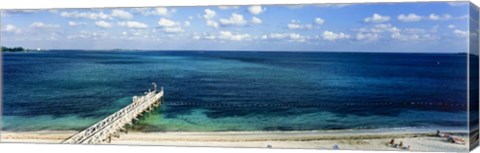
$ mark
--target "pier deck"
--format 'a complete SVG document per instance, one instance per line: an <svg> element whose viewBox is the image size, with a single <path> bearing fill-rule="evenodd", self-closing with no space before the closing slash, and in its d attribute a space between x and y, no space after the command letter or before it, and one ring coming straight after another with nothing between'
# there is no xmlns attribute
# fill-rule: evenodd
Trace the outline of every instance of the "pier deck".
<svg viewBox="0 0 480 153"><path fill-rule="evenodd" d="M116 112L104 119L84 130L78 133L64 141L61 143L80 144L96 144L109 141L111 140L111 137L119 134L120 130L127 130L123 128L128 124L132 125L133 120L143 113L148 112L161 105L163 101L164 92L162 87L159 92L156 90L156 86L154 83L154 90L148 92L142 96L133 96L131 104Z"/></svg>

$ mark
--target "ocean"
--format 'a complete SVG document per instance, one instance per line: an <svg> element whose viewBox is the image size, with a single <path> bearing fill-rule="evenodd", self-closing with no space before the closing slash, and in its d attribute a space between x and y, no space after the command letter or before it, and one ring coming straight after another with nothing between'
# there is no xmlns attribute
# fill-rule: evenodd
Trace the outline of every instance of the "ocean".
<svg viewBox="0 0 480 153"><path fill-rule="evenodd" d="M389 53L282 52L226 51L45 51L26 53L2 53L3 59L2 131L79 130L86 128L129 104L133 96L142 94L149 89L152 81L165 88L165 98L164 105L142 118L133 129L146 132L159 131L278 131L378 129L399 128L438 128L467 129L467 85L466 54Z"/></svg>

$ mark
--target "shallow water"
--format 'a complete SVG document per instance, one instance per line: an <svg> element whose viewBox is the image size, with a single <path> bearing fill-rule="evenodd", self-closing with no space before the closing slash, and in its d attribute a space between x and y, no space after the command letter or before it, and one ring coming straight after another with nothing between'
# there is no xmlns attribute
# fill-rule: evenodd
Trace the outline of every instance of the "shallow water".
<svg viewBox="0 0 480 153"><path fill-rule="evenodd" d="M57 130L81 130L129 104L132 96L141 94L150 88L153 81L166 88L165 104L140 122L135 128L144 131L223 131L288 130L366 129L410 127L444 127L466 129L466 54L414 54L392 53L307 53L281 52L189 52L185 51L155 52L54 51L35 53L3 53L3 130L16 131Z"/></svg>

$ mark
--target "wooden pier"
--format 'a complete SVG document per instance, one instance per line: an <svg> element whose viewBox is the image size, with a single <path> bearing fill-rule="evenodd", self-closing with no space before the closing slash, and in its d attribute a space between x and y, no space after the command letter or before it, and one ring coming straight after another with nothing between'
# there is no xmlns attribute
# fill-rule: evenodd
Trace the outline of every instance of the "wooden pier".
<svg viewBox="0 0 480 153"><path fill-rule="evenodd" d="M137 117L143 113L151 111L162 104L164 95L163 87L158 92L154 83L154 87L153 91L146 92L144 96L133 96L131 104L118 111L104 119L86 129L63 141L62 143L77 144L97 144L111 141L112 136L119 136L119 132L122 130L126 131L125 126L128 125L133 125L133 120L138 120Z"/></svg>

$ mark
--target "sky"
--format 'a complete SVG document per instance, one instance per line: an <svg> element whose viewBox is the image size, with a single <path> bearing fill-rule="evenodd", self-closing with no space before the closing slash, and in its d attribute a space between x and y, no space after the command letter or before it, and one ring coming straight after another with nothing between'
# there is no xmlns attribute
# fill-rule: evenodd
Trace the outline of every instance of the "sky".
<svg viewBox="0 0 480 153"><path fill-rule="evenodd" d="M421 3L387 3L341 4L291 5L219 6L175 7L117 8L91 9L59 9L37 10L5 10L1 12L1 45L9 47L21 46L26 48L103 50L114 49L169 50L205 50L268 51L342 51L365 52L424 52L447 53L467 52L468 44L469 2L423 2Z"/></svg>

